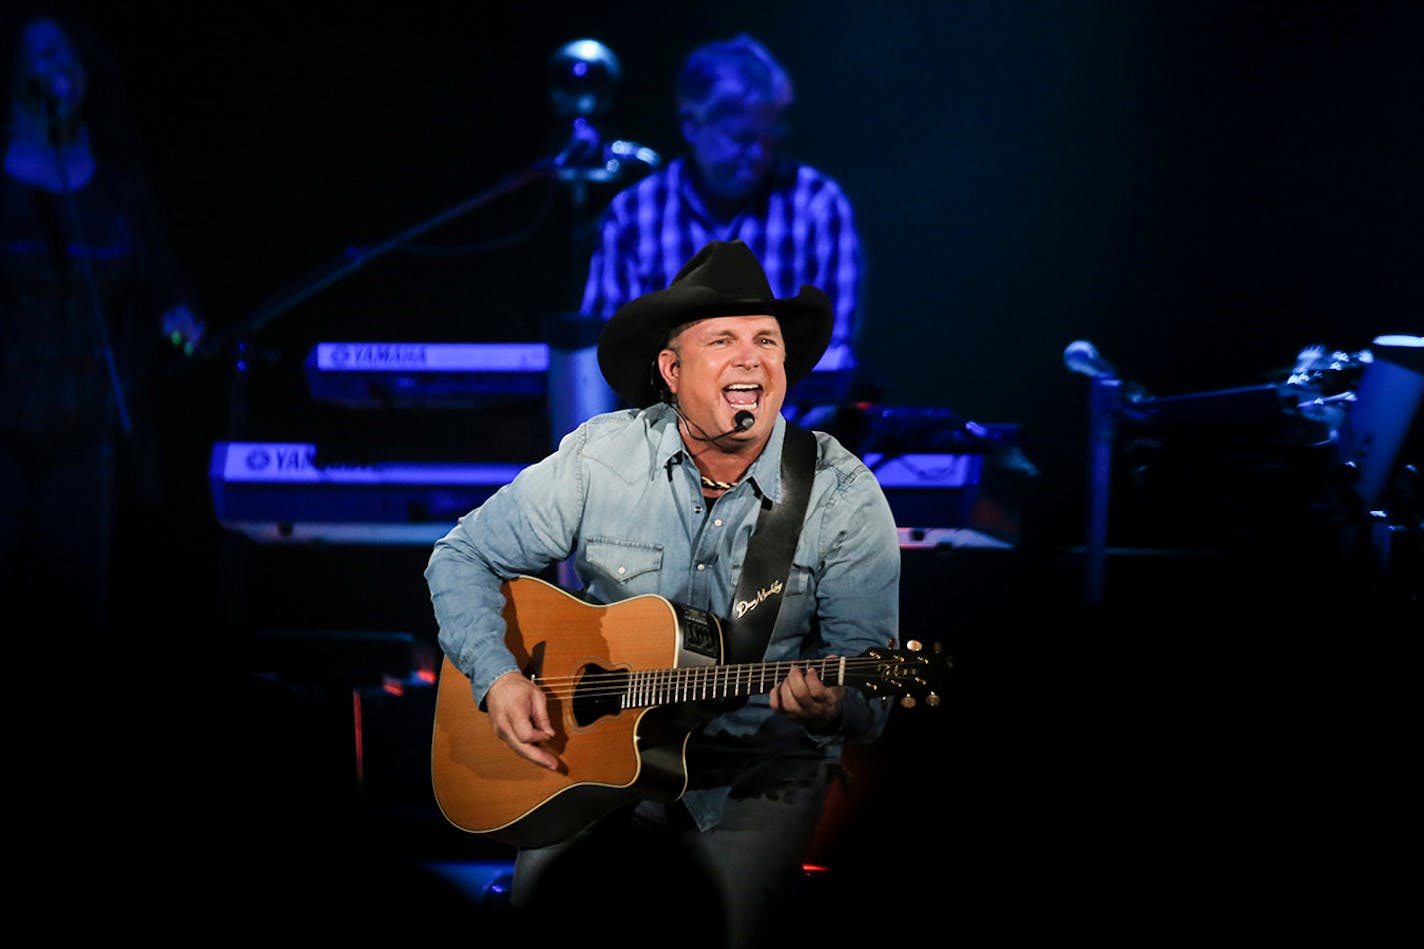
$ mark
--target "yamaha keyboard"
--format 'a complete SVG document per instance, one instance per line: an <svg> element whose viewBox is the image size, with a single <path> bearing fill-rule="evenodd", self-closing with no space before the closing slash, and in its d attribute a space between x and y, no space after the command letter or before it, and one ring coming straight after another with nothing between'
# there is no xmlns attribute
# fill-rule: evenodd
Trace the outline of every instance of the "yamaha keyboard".
<svg viewBox="0 0 1424 949"><path fill-rule="evenodd" d="M448 532L459 518L488 499L501 486L512 480L528 463L375 461L325 460L315 443L230 441L214 443L210 464L210 485L216 518L223 527L263 544L316 543L367 545L430 545ZM971 512L984 464L981 454L867 455L894 513L903 547L1009 547L1013 544L971 528Z"/></svg>
<svg viewBox="0 0 1424 949"><path fill-rule="evenodd" d="M460 408L506 399L546 399L548 388L549 352L546 344L533 342L499 343L325 342L319 342L309 351L304 366L308 390L316 400L353 408L409 407ZM808 379L797 384L797 399L803 402L837 402L855 367L854 357L846 345L829 348Z"/></svg>
<svg viewBox="0 0 1424 949"><path fill-rule="evenodd" d="M542 398L547 394L548 347L540 343L415 343L393 342L319 342L310 350L305 363L307 385L313 397L321 401L352 407L418 406L425 407L459 406L493 397Z"/></svg>
<svg viewBox="0 0 1424 949"><path fill-rule="evenodd" d="M478 506L526 466L522 463L426 462L321 462L316 444L280 442L219 442L214 444L210 464L210 486L218 523L262 543L431 544L449 530L460 516Z"/></svg>

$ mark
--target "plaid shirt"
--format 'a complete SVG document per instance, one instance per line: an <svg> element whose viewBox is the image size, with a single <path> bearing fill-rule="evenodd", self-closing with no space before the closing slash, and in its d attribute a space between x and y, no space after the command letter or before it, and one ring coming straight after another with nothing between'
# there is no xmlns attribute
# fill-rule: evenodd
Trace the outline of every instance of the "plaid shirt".
<svg viewBox="0 0 1424 949"><path fill-rule="evenodd" d="M683 157L616 194L600 221L581 308L581 313L609 318L621 305L645 293L666 288L678 272L708 241L742 239L757 254L777 298L795 296L804 282L825 290L836 310L832 344L852 344L855 338L862 259L851 204L837 183L809 166L783 163L774 171L771 182L725 229L715 224L694 187L694 171Z"/></svg>

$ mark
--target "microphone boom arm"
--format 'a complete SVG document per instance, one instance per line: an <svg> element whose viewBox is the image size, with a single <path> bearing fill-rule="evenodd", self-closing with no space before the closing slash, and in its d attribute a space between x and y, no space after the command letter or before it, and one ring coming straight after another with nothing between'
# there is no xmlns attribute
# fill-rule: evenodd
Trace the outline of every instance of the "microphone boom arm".
<svg viewBox="0 0 1424 949"><path fill-rule="evenodd" d="M200 347L197 358L205 358L222 353L245 337L261 329L277 317L349 276L376 259L428 232L528 183L553 175L558 171L557 160L546 159L507 177L492 188L474 196L374 246L361 251L349 250L344 256L307 276L293 291L259 307L237 325L219 336L212 344Z"/></svg>

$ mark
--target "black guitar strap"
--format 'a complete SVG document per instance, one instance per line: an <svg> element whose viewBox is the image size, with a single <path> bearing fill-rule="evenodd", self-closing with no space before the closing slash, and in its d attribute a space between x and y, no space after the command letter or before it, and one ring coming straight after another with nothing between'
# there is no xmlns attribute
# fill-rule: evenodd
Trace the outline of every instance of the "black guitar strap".
<svg viewBox="0 0 1424 949"><path fill-rule="evenodd" d="M759 662L762 658L781 604L809 498L817 449L815 436L811 431L787 421L782 456L782 502L774 505L765 499L747 553L724 632L726 639L725 664Z"/></svg>

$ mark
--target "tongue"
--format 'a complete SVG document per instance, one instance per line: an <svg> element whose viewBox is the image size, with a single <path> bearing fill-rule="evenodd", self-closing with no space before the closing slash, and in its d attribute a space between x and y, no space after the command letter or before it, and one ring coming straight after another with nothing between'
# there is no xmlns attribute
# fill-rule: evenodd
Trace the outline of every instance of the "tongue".
<svg viewBox="0 0 1424 949"><path fill-rule="evenodd" d="M751 390L729 390L725 392L726 400L733 405L752 405L756 403L758 398L758 392Z"/></svg>

